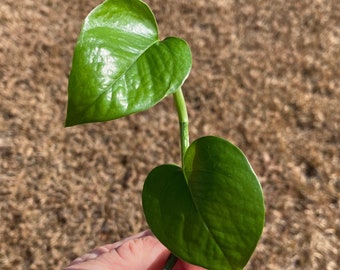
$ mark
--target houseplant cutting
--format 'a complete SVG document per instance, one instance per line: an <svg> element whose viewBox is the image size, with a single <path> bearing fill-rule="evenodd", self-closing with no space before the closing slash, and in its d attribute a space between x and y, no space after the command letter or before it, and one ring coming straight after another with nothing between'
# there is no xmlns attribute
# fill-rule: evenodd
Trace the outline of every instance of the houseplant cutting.
<svg viewBox="0 0 340 270"><path fill-rule="evenodd" d="M168 96L173 96L179 119L179 138L181 146L181 165L164 164L156 167L147 175L142 192L142 199L144 214L152 232L173 254L166 269L170 269L172 259L178 257L188 262L210 269L242 269L250 258L262 233L264 222L264 201L261 186L247 159L240 149L224 139L212 136L204 136L191 143L189 139L189 122L182 87L191 70L192 60L190 48L184 40L172 36L160 41L156 20L150 8L141 0L107 0L94 9L85 20L75 48L69 81L66 126L112 120L149 109Z"/></svg>

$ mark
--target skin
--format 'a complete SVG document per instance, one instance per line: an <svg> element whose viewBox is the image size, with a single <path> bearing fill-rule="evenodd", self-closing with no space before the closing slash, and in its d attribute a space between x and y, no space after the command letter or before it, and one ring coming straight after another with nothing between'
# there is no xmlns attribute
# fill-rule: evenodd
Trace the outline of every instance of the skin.
<svg viewBox="0 0 340 270"><path fill-rule="evenodd" d="M152 234L149 230L143 232L115 243L99 247L88 253L76 259L68 266L63 270L121 270L125 269L138 270L162 270L171 252L165 248ZM179 259L173 269L174 270L204 270L203 268L189 264Z"/></svg>

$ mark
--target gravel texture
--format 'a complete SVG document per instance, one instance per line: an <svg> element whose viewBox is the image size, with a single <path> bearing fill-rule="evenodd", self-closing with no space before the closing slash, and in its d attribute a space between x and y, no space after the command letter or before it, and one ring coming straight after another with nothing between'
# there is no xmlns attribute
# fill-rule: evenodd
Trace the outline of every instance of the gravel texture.
<svg viewBox="0 0 340 270"><path fill-rule="evenodd" d="M161 37L178 36L188 41L193 51L193 70L183 88L189 110L191 139L206 135L216 135L232 141L246 153L262 183L266 201L266 224L263 235L247 269L315 269L337 270L340 264L340 18L340 5L338 0L260 0L256 1L234 0L175 0L171 1L147 0L158 20ZM67 83L73 50L83 19L101 1L13 0L1 0L0 8L0 269L60 269L77 256L99 245L116 241L147 228L141 208L141 189L147 173L154 167L163 163L180 163L177 116L171 98L167 98L151 110L111 122L93 124L64 128L67 98Z"/></svg>

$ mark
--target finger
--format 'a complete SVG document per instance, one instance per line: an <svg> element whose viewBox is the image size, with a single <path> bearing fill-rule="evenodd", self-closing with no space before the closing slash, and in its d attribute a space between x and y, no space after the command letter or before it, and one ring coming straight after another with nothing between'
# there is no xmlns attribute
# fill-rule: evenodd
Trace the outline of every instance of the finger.
<svg viewBox="0 0 340 270"><path fill-rule="evenodd" d="M118 243L108 245L98 248L74 261L71 265L63 270L114 270L112 269L119 270L128 269L143 270L147 269L151 270L162 269L166 260L170 253L150 232L144 232L142 233L124 240Z"/></svg>
<svg viewBox="0 0 340 270"><path fill-rule="evenodd" d="M178 260L173 269L174 270L205 270L205 268L204 268L190 264L181 260Z"/></svg>
<svg viewBox="0 0 340 270"><path fill-rule="evenodd" d="M80 257L79 257L72 261L70 265L78 264L82 262L91 260L95 259L99 256L112 250L117 248L123 244L129 241L134 239L138 239L147 236L152 235L151 231L150 230L146 230L144 231L139 233L112 244L108 244L100 247L98 247L88 253L85 254Z"/></svg>

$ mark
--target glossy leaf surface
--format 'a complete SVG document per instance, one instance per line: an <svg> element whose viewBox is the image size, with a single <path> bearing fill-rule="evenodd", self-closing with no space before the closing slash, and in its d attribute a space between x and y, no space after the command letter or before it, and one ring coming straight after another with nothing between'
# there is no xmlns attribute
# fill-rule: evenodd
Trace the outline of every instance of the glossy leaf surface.
<svg viewBox="0 0 340 270"><path fill-rule="evenodd" d="M154 169L147 177L143 191L143 208L149 226L158 239L177 256L189 262L211 269L241 269L245 266L254 250L262 232L264 221L264 203L262 191L258 180L246 158L238 148L223 139L209 136L200 138L191 144L185 155L183 171L180 167L173 165L162 165Z"/></svg>
<svg viewBox="0 0 340 270"><path fill-rule="evenodd" d="M183 83L191 70L191 52L186 42L180 39L171 37L162 41L158 40L158 29L154 16L146 4L138 0L107 0L97 7L89 14L84 23L75 48L69 81L68 94L68 105L66 121L66 126L70 126L83 123L111 120L148 109L156 104L166 96L175 92Z"/></svg>

